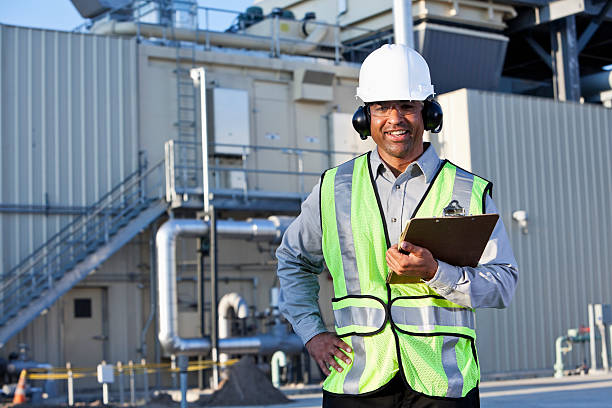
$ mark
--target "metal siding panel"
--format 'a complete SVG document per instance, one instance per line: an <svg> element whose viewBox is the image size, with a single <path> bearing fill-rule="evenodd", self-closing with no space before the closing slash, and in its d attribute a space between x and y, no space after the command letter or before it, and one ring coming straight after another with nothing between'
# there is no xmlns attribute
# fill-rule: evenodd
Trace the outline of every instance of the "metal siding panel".
<svg viewBox="0 0 612 408"><path fill-rule="evenodd" d="M512 305L506 310L478 310L479 351L483 374L522 371L552 371L555 338L566 333L567 329L587 324L586 305L591 302L610 302L607 293L612 284L609 272L612 262L607 233L612 227L612 217L601 207L612 200L611 163L611 149L608 134L612 124L612 111L593 105L581 105L525 96L497 94L470 90L464 103L468 104L473 171L494 181L494 198L509 234L520 269L519 285ZM529 235L523 235L512 218L512 211L525 208L529 214ZM566 359L566 368L580 364L581 352L572 352ZM461 95L454 95L453 104ZM452 160L452 152L446 152L448 157Z"/></svg>
<svg viewBox="0 0 612 408"><path fill-rule="evenodd" d="M0 25L0 127L2 184L1 203L44 205L47 193L50 205L79 206L91 204L137 168L137 118L135 114L125 114L124 109L136 113L136 86L128 81L136 81L136 45L134 40L130 40ZM1 274L6 272L68 222L73 217L12 213L0 215L2 254Z"/></svg>
<svg viewBox="0 0 612 408"><path fill-rule="evenodd" d="M473 32L473 35L441 31L434 26L430 25L425 29L416 31L418 40L422 45L419 47L422 54L429 63L433 83L438 93L465 87L481 89L496 89L499 80L507 46L506 41L489 38L478 37L478 32Z"/></svg>
<svg viewBox="0 0 612 408"><path fill-rule="evenodd" d="M5 201L5 190L7 187L7 181L5 169L4 170L5 161L1 152L0 153L0 203ZM5 216L0 213L0 258L4 260L7 258L2 231L5 229ZM4 104L0 104L0 144L1 150L5 150L6 146L4 128ZM4 95L5 65L5 58L2 51L0 51L0 97ZM6 47L5 42L4 27L0 25L0 50L4 50ZM0 263L0 277L2 277L5 269L3 263ZM0 308L0 313L3 313L1 306Z"/></svg>

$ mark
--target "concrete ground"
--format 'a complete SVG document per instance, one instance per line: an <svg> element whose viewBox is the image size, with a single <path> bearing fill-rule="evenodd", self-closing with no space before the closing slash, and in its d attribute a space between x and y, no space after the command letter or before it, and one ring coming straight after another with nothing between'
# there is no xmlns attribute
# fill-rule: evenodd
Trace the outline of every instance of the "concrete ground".
<svg viewBox="0 0 612 408"><path fill-rule="evenodd" d="M582 407L595 408L612 408L612 373L595 375L563 377L559 379L548 377L516 380L496 381L483 382L480 387L481 403L482 408L578 408ZM321 408L322 394L318 385L309 385L294 387L287 386L280 389L294 402L287 404L248 406L242 406L238 408L279 408L283 407L292 408ZM168 403L156 404L145 404L141 400L138 405L169 407L179 407L175 401L180 400L180 393L176 390L168 392L171 396ZM200 392L194 389L189 391L188 398L190 408L197 405L193 401L198 399ZM64 403L61 396L56 403ZM0 407L9 406L0 403ZM45 405L35 405L39 408Z"/></svg>
<svg viewBox="0 0 612 408"><path fill-rule="evenodd" d="M569 407L612 408L612 375L589 375L587 376L571 376L558 379L554 378L540 378L504 381L493 381L481 383L481 408L562 408ZM270 408L288 407L299 408L310 408L321 407L322 395L313 389L303 389L298 394L295 390L285 389L285 391L295 403L283 405L271 405ZM254 406L248 408L263 408Z"/></svg>

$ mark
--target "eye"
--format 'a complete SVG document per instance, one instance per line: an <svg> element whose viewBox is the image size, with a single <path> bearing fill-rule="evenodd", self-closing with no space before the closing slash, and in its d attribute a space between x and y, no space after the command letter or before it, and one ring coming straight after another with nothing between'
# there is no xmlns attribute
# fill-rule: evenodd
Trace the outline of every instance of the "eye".
<svg viewBox="0 0 612 408"><path fill-rule="evenodd" d="M388 111L388 106L380 105L372 105L372 109L376 112L378 112L380 113Z"/></svg>

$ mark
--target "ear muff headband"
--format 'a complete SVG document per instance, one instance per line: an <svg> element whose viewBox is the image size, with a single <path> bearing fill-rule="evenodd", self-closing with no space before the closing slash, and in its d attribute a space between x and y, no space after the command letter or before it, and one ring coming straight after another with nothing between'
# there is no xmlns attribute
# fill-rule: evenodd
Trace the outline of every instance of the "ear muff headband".
<svg viewBox="0 0 612 408"><path fill-rule="evenodd" d="M424 129L433 133L438 133L441 131L443 123L443 114L442 109L438 102L432 98L428 98L424 103L422 111L422 116L424 124ZM366 104L363 106L359 106L353 115L352 122L354 129L359 133L361 140L366 140L369 135L370 137L370 115L368 105L370 104Z"/></svg>

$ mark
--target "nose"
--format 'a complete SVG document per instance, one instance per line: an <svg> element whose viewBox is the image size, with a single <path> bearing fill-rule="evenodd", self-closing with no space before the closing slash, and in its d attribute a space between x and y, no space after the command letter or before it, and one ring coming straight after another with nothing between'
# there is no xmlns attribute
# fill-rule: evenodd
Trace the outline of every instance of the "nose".
<svg viewBox="0 0 612 408"><path fill-rule="evenodd" d="M394 105L389 114L388 117L387 121L393 123L399 123L403 121L404 119L403 115L401 115L397 107L397 106Z"/></svg>

